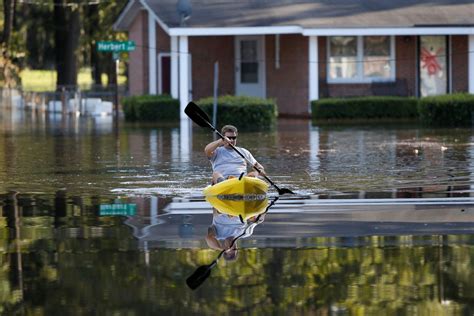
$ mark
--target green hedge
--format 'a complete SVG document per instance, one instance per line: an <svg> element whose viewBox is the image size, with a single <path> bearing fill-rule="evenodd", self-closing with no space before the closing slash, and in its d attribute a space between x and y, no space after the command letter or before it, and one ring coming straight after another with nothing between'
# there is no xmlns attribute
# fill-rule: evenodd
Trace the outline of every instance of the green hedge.
<svg viewBox="0 0 474 316"><path fill-rule="evenodd" d="M434 125L456 126L463 125L471 125L474 115L474 95L468 94L453 94L447 95L420 98L418 105L418 109L421 121L424 123Z"/></svg>
<svg viewBox="0 0 474 316"><path fill-rule="evenodd" d="M171 98L169 95L144 95L140 96L136 96L126 97L122 99L122 106L126 121L175 121L179 120L179 111L180 109L179 100Z"/></svg>
<svg viewBox="0 0 474 316"><path fill-rule="evenodd" d="M330 98L311 101L312 113L313 119L400 119L417 118L417 98L373 96L375 97L341 98Z"/></svg>
<svg viewBox="0 0 474 316"><path fill-rule="evenodd" d="M221 127L226 124L232 124L239 128L252 129L271 128L275 126L277 115L277 107L275 101L271 99L263 99L254 97L240 96L228 96L219 97L217 103L217 127ZM201 99L196 102L209 116L212 121L213 105L213 97Z"/></svg>

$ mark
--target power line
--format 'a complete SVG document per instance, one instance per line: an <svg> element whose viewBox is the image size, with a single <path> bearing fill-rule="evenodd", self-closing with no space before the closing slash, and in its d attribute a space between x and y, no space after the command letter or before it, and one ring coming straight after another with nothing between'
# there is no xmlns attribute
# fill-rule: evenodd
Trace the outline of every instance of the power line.
<svg viewBox="0 0 474 316"><path fill-rule="evenodd" d="M385 62L400 62L413 61L413 58L384 58L368 60L364 60L356 59L357 60L344 61L345 64L376 63ZM187 54L193 56L193 59L196 58L200 60L204 60L212 63L216 60L209 59L209 55L205 54L194 53L190 51L186 52L158 49L156 49L156 53L174 53L179 55L182 54ZM462 52L442 54L436 55L437 58L446 58L448 63L450 58L464 56L474 53L474 51L466 50L468 51ZM298 58L279 58L280 63L294 64L298 64L302 63L302 60ZM323 60L321 58L317 61L307 61L303 63L307 64L323 64L342 63L338 61L332 62L327 58ZM273 62L277 59L271 58L267 58L263 59L256 59L248 62ZM136 45L136 48L143 48L148 49L151 47L148 45ZM415 62L419 61L418 55L414 60ZM235 61L243 61L241 59Z"/></svg>

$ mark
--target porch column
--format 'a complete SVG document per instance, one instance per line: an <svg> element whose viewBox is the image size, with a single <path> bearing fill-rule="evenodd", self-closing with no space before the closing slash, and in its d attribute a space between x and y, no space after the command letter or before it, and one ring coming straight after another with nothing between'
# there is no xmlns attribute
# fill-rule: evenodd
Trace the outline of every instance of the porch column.
<svg viewBox="0 0 474 316"><path fill-rule="evenodd" d="M311 113L311 101L319 99L319 72L318 41L318 36L310 36L309 39L309 71L309 96L308 109L309 107L308 113Z"/></svg>
<svg viewBox="0 0 474 316"><path fill-rule="evenodd" d="M179 98L178 89L178 56L178 37L176 36L171 36L171 94L172 98L177 99Z"/></svg>
<svg viewBox="0 0 474 316"><path fill-rule="evenodd" d="M188 36L180 36L179 39L179 89L180 111L180 119L187 119L187 115L184 112L184 110L189 101L189 80L188 76L189 72L188 44Z"/></svg>
<svg viewBox="0 0 474 316"><path fill-rule="evenodd" d="M474 94L474 35L469 35L468 40L469 43L468 48L469 55L468 60L468 92L472 94Z"/></svg>
<svg viewBox="0 0 474 316"><path fill-rule="evenodd" d="M148 47L149 63L149 94L157 94L157 66L156 59L157 61L156 44L156 24L152 14L148 13L148 41L149 49Z"/></svg>

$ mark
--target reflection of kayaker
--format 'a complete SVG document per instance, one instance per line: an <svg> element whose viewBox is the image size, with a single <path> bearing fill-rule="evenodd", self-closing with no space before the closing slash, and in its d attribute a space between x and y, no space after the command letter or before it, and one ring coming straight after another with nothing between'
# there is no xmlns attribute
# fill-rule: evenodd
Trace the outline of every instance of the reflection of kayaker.
<svg viewBox="0 0 474 316"><path fill-rule="evenodd" d="M243 222L241 220L238 216L233 216L228 214L220 213L217 209L213 208L213 218L211 226L209 226L206 238L206 241L209 247L216 250L224 251L223 256L225 260L235 260L237 257L237 243L233 242L235 238L247 238L253 234L254 227L264 221L264 215L258 217L254 216Z"/></svg>
<svg viewBox="0 0 474 316"><path fill-rule="evenodd" d="M265 215L271 207L275 204L279 197L276 197L271 201L263 212L256 216L251 218L247 222L242 222L240 218L237 222L236 216L230 216L227 214L221 214L216 210L213 211L213 223L209 228L206 240L209 246L214 249L219 249L220 253L212 263L198 267L195 272L186 279L186 282L189 287L194 290L200 286L210 275L212 268L216 266L219 259L223 256L227 260L235 260L237 257L237 240L252 235L254 228L263 221ZM224 230L219 230L219 225L225 227ZM238 231L241 231L240 235L234 236ZM218 238L225 238L223 241ZM231 235L226 237L227 233ZM230 228L225 226L230 225ZM242 227L244 227L243 232Z"/></svg>
<svg viewBox="0 0 474 316"><path fill-rule="evenodd" d="M265 175L263 166L259 164L253 156L246 148L236 147L238 131L236 127L231 125L225 125L221 130L223 137L206 145L205 152L212 165L213 170L212 181L213 184L221 182L230 177L238 177L243 173L255 178L260 173ZM248 162L258 171L252 171L247 174ZM242 154L240 155L237 151L238 151Z"/></svg>

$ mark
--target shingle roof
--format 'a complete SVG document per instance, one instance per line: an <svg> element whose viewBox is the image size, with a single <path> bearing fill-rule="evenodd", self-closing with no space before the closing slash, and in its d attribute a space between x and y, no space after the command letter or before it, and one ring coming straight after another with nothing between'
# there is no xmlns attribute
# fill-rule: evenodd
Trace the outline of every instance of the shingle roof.
<svg viewBox="0 0 474 316"><path fill-rule="evenodd" d="M267 26L299 26L305 28L355 28L433 26L474 26L474 0L318 0L312 1L304 0L191 0L192 12L191 17L186 22L188 27L244 27ZM177 12L177 0L144 0L164 24L171 28L180 26L180 18Z"/></svg>

